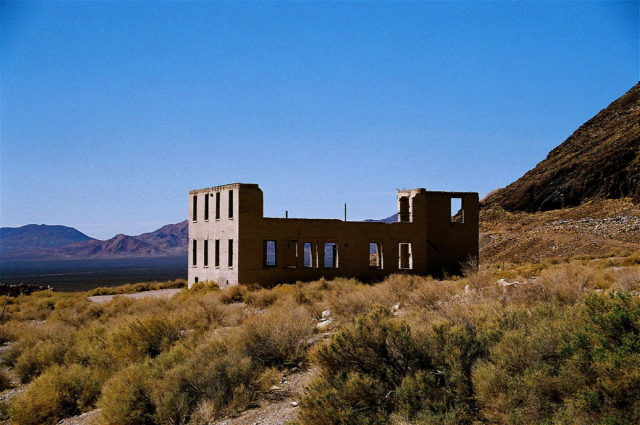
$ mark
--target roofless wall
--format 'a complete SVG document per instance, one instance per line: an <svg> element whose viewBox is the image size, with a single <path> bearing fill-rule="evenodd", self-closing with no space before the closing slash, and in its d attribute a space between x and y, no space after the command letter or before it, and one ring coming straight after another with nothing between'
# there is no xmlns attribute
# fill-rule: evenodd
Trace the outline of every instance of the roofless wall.
<svg viewBox="0 0 640 425"><path fill-rule="evenodd" d="M257 184L237 183L189 191L189 260L188 280L190 288L195 282L216 281L221 287L241 283L268 286L283 282L306 281L322 278L353 277L366 281L377 281L392 273L406 273L426 275L439 275L459 272L462 263L478 256L478 231L479 227L478 194L469 192L436 192L423 189L403 190L397 192L398 221L392 223L347 221L332 219L271 218L263 216L263 193Z"/></svg>

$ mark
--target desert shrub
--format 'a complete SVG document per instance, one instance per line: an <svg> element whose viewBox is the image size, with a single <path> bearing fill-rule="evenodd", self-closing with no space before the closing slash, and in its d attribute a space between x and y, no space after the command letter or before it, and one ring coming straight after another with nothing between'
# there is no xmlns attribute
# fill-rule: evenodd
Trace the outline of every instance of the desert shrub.
<svg viewBox="0 0 640 425"><path fill-rule="evenodd" d="M191 293L218 292L220 289L216 282L210 281L200 281L194 284L187 290Z"/></svg>
<svg viewBox="0 0 640 425"><path fill-rule="evenodd" d="M286 366L295 364L303 359L306 353L305 347L307 338L313 333L314 323L307 310L301 307L292 308L284 308L272 309L252 316L247 319L239 331L239 339L242 349L249 357L262 366Z"/></svg>
<svg viewBox="0 0 640 425"><path fill-rule="evenodd" d="M96 372L78 365L53 366L31 383L24 392L18 394L12 402L9 411L12 422L17 425L33 425L56 424L60 419L78 414L92 407L100 392L101 378Z"/></svg>
<svg viewBox="0 0 640 425"><path fill-rule="evenodd" d="M183 306L182 310L179 314L183 322L185 328L193 330L196 334L200 334L217 327L223 325L227 322L228 316L227 306L221 305L216 297L211 294L201 294L197 297L189 297L182 301Z"/></svg>
<svg viewBox="0 0 640 425"><path fill-rule="evenodd" d="M245 302L245 299L248 293L248 291L246 287L239 285L234 285L227 288L219 292L218 296L220 301L225 304Z"/></svg>
<svg viewBox="0 0 640 425"><path fill-rule="evenodd" d="M616 272L613 278L614 282L609 289L613 290L620 290L624 291L640 289L640 268L636 267L634 268L624 268Z"/></svg>
<svg viewBox="0 0 640 425"><path fill-rule="evenodd" d="M511 326L490 350L490 356L475 366L473 376L474 386L481 413L486 420L492 423L516 424L545 423L561 424L580 423L634 424L640 421L640 343L640 300L620 291L613 294L589 294L582 305L537 312L529 321L521 320Z"/></svg>
<svg viewBox="0 0 640 425"><path fill-rule="evenodd" d="M429 309L433 308L438 304L450 299L455 294L461 292L460 285L457 283L449 281L440 281L429 279L425 279L417 285L413 291L409 294L407 302L412 305L422 309Z"/></svg>
<svg viewBox="0 0 640 425"><path fill-rule="evenodd" d="M69 351L73 349L75 334L76 330L72 327L58 322L50 322L24 329L20 340L8 349L3 358L8 364L13 367L21 382L26 383L39 375L52 365L61 365L65 363L65 357Z"/></svg>
<svg viewBox="0 0 640 425"><path fill-rule="evenodd" d="M347 327L328 342L313 350L312 359L320 368L320 375L309 387L302 403L301 419L304 424L369 424L388 423L390 416L395 413L414 419L420 417L455 417L458 423L469 423L475 411L471 376L472 366L483 350L474 330L460 326L440 325L415 334L406 323L395 320L384 310L378 310L359 319L356 324Z"/></svg>
<svg viewBox="0 0 640 425"><path fill-rule="evenodd" d="M593 279L593 271L586 267L574 265L556 267L543 271L538 281L545 289L548 295L554 300L567 304L574 304L582 297L583 293L590 285Z"/></svg>
<svg viewBox="0 0 640 425"><path fill-rule="evenodd" d="M253 306L264 309L270 306L275 303L279 296L278 292L274 289L261 289L247 293L247 303Z"/></svg>
<svg viewBox="0 0 640 425"><path fill-rule="evenodd" d="M117 326L107 337L108 348L115 361L123 364L145 360L147 357L152 358L158 355L170 347L182 336L183 332L182 326L178 319L171 317L163 317L155 314L129 319Z"/></svg>
<svg viewBox="0 0 640 425"><path fill-rule="evenodd" d="M0 368L0 392L1 392L7 389L12 388L12 383L10 378L7 372L4 368Z"/></svg>
<svg viewBox="0 0 640 425"><path fill-rule="evenodd" d="M105 424L114 425L126 424L131 425L153 425L155 410L149 392L149 378L147 368L142 364L134 364L113 375L104 385L98 405Z"/></svg>
<svg viewBox="0 0 640 425"><path fill-rule="evenodd" d="M10 299L5 312L5 319L22 321L33 320L41 321L46 319L54 309L56 303L64 294L57 294L52 291L38 291L28 295L23 295Z"/></svg>

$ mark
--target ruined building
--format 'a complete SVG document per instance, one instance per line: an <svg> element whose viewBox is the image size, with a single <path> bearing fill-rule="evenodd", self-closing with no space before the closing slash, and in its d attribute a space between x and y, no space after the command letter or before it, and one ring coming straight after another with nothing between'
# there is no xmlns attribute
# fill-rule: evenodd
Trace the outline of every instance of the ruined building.
<svg viewBox="0 0 640 425"><path fill-rule="evenodd" d="M397 191L397 222L358 222L333 219L273 218L263 217L263 193L257 184L236 183L197 190L189 191L189 237L188 282L190 286L199 281L216 281L220 286L255 283L268 286L281 282L308 281L320 278L353 277L366 281L377 281L390 274L402 272L425 275L459 272L461 263L478 257L478 235L479 225L478 194L465 192L433 192L422 188Z"/></svg>

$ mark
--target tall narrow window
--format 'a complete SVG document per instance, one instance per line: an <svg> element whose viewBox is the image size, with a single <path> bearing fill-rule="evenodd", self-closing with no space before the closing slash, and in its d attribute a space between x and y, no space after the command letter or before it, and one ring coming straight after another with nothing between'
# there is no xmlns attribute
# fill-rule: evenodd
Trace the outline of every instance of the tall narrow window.
<svg viewBox="0 0 640 425"><path fill-rule="evenodd" d="M263 247L264 249L264 267L275 267L277 264L276 258L277 248L277 242L274 240L266 240Z"/></svg>
<svg viewBox="0 0 640 425"><path fill-rule="evenodd" d="M229 191L228 204L228 218L233 218L234 204L234 191L232 190Z"/></svg>
<svg viewBox="0 0 640 425"><path fill-rule="evenodd" d="M369 243L369 264L370 268L382 269L382 245L377 242Z"/></svg>
<svg viewBox="0 0 640 425"><path fill-rule="evenodd" d="M214 265L215 267L219 267L220 265L220 240L218 239L216 239L214 243Z"/></svg>
<svg viewBox="0 0 640 425"><path fill-rule="evenodd" d="M207 221L208 221L209 217L209 198L210 196L207 192L204 197L204 220Z"/></svg>
<svg viewBox="0 0 640 425"><path fill-rule="evenodd" d="M403 222L409 222L411 221L410 212L410 200L408 196L404 196L399 198L399 204L398 221Z"/></svg>
<svg viewBox="0 0 640 425"><path fill-rule="evenodd" d="M461 197L453 197L450 199L451 213L451 217L450 221L453 223L464 223L464 216L463 201Z"/></svg>
<svg viewBox="0 0 640 425"><path fill-rule="evenodd" d="M208 267L209 260L208 245L208 240L205 239L203 242L204 243L203 248L203 254L204 258L203 259L203 263L204 267Z"/></svg>
<svg viewBox="0 0 640 425"><path fill-rule="evenodd" d="M197 221L197 210L198 202L197 195L193 195L192 200L192 219L194 222Z"/></svg>
<svg viewBox="0 0 640 425"><path fill-rule="evenodd" d="M284 261L285 261L285 267L290 268L297 268L298 252L298 242L294 240L290 240L286 241Z"/></svg>
<svg viewBox="0 0 640 425"><path fill-rule="evenodd" d="M228 267L233 267L234 255L234 243L233 239L229 239L228 242Z"/></svg>
<svg viewBox="0 0 640 425"><path fill-rule="evenodd" d="M215 219L220 219L220 192L216 192L215 197Z"/></svg>
<svg viewBox="0 0 640 425"><path fill-rule="evenodd" d="M303 266L307 268L309 268L313 267L313 258L312 243L310 242L305 242L303 246Z"/></svg>
<svg viewBox="0 0 640 425"><path fill-rule="evenodd" d="M197 241L194 239L193 238L192 245L192 265L195 266L197 265Z"/></svg>
<svg viewBox="0 0 640 425"><path fill-rule="evenodd" d="M412 248L411 243L399 243L399 269L413 269L412 258Z"/></svg>
<svg viewBox="0 0 640 425"><path fill-rule="evenodd" d="M332 242L330 243L324 243L324 268L338 268L338 250L337 243Z"/></svg>

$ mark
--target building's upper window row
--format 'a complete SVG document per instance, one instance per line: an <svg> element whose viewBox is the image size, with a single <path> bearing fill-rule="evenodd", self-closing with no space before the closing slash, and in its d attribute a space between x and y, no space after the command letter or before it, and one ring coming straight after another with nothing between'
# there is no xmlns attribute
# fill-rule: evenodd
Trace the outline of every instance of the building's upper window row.
<svg viewBox="0 0 640 425"><path fill-rule="evenodd" d="M204 199L204 220L208 222L210 215L210 201L209 197L215 197L214 206L215 210L214 214L216 220L219 220L221 215L221 192L215 192L215 194L205 194ZM234 190L228 190L228 218L234 218ZM198 220L198 194L192 196L192 221L195 222Z"/></svg>

